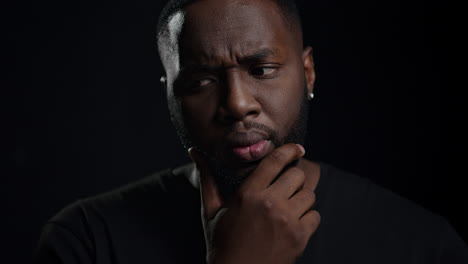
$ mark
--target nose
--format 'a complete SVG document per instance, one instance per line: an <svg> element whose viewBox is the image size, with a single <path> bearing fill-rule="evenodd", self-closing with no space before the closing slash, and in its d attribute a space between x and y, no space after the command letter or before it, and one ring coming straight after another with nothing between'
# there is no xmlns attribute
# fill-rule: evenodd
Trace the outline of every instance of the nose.
<svg viewBox="0 0 468 264"><path fill-rule="evenodd" d="M247 118L254 118L260 114L261 110L261 105L257 100L254 87L241 77L239 72L226 75L225 84L220 95L220 104L218 113L220 121L227 123L244 120Z"/></svg>

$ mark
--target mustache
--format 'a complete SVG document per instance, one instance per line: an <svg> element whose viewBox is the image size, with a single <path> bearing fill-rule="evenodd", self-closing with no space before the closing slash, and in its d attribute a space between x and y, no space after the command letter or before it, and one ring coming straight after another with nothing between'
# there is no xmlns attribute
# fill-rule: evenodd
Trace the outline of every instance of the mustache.
<svg viewBox="0 0 468 264"><path fill-rule="evenodd" d="M278 138L278 133L273 129L266 125L259 123L251 121L243 121L241 122L237 122L232 125L232 126L228 127L225 129L225 133L228 134L239 131L243 131L246 132L250 130L257 130L262 132L272 138Z"/></svg>
<svg viewBox="0 0 468 264"><path fill-rule="evenodd" d="M246 145L250 145L250 143L254 143L259 141L263 139L266 140L271 140L274 146L278 146L282 145L282 141L277 131L273 129L266 125L259 123L251 121L244 121L240 122L237 122L226 128L224 132L226 136L225 141L222 145L229 145L231 144L238 145L243 142Z"/></svg>

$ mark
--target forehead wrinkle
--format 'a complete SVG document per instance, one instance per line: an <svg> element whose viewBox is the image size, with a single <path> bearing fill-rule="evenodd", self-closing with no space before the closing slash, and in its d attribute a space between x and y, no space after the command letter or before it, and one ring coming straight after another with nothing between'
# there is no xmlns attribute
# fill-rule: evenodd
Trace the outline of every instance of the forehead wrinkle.
<svg viewBox="0 0 468 264"><path fill-rule="evenodd" d="M274 38L245 39L242 41L231 41L238 38L234 34L228 35L214 34L202 40L200 46L196 51L192 53L192 58L196 61L208 64L221 65L225 66L239 64L239 62L243 60L245 61L254 59L258 59L276 56L282 57L288 51L280 48L281 43Z"/></svg>
<svg viewBox="0 0 468 264"><path fill-rule="evenodd" d="M211 21L212 24L215 28L214 32L226 31L234 29L236 29L248 26L244 17L248 14L245 13L241 14L242 15L231 12L226 13L224 12L212 12ZM219 23L219 21L223 21L223 23Z"/></svg>
<svg viewBox="0 0 468 264"><path fill-rule="evenodd" d="M226 4L219 0L219 4L214 7L208 8L202 5L204 1L195 2L186 8L191 18L191 23L197 24L205 19L209 20L210 30L207 31L219 34L219 33L223 33L233 29L239 29L243 27L248 27L252 26L252 23L263 27L263 18L265 14L259 16L258 7L254 4L244 0L230 1ZM272 5L267 5L266 10L264 7L262 12L267 12L269 17L279 15L277 9L276 4ZM197 9L202 9L206 13L203 17L199 17L200 11ZM251 22L253 18L255 21Z"/></svg>
<svg viewBox="0 0 468 264"><path fill-rule="evenodd" d="M243 1L235 1L237 4L233 6L234 0L227 5L207 9L196 3L187 8L187 21L185 25L187 30L182 34L186 36L183 47L185 51L182 60L186 63L198 63L224 66L237 64L239 59L261 48L269 48L287 46L289 41L284 38L284 23L283 19L276 9L276 4L266 6L268 7L258 14L259 6L251 6ZM281 53L289 52L280 48ZM206 12L201 16L200 10ZM270 14L278 18L272 19ZM260 37L258 32L262 32ZM203 1L197 3L202 4ZM271 19L264 20L269 17Z"/></svg>

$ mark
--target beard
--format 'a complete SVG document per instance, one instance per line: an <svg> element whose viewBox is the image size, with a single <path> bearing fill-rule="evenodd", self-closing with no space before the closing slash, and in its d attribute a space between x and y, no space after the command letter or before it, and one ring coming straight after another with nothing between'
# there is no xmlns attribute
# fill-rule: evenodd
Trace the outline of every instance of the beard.
<svg viewBox="0 0 468 264"><path fill-rule="evenodd" d="M248 167L241 169L227 167L215 155L211 155L194 145L193 141L183 123L180 111L175 111L180 108L173 102L169 106L172 121L184 147L188 149L189 147L194 146L204 157L207 161L214 178L219 193L222 197L224 201L230 200L245 179L259 164L261 160L250 163ZM307 101L307 89L305 85L298 114L292 125L284 136L280 136L276 131L262 124L251 122L244 122L244 127L249 129L254 128L264 131L268 134L275 148L288 143L292 143L304 145L307 132L308 124L309 105ZM298 159L289 164L277 175L275 179L285 171L290 168L297 165Z"/></svg>

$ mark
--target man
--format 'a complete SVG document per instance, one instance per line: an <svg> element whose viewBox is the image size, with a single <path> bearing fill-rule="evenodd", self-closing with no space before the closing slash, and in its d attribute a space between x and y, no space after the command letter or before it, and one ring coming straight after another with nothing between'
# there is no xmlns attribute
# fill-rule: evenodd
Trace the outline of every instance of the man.
<svg viewBox="0 0 468 264"><path fill-rule="evenodd" d="M161 15L158 31L158 48L166 73L162 80L165 86L172 119L182 141L194 163L173 170L169 169L139 182L103 195L80 201L63 210L45 226L36 256L37 263L327 263L468 263L468 249L445 220L359 177L343 172L325 164L318 164L302 157L307 150L302 146L306 132L308 102L312 99L315 77L312 48L303 46L300 20L293 1L227 0L170 1Z"/></svg>

